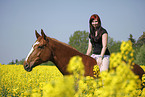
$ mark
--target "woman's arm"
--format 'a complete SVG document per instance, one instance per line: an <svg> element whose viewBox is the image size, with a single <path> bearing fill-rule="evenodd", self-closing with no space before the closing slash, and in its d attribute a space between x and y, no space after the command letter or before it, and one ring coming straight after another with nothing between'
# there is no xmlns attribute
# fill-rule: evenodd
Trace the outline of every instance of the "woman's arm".
<svg viewBox="0 0 145 97"><path fill-rule="evenodd" d="M103 48L102 46L101 55L100 53L101 56L97 59L97 63L100 67L102 64L102 58L103 58L107 47L108 35L107 33L106 33L102 35L102 42Z"/></svg>
<svg viewBox="0 0 145 97"><path fill-rule="evenodd" d="M88 47L86 55L90 55L90 54L92 50L92 45L90 41L90 38L89 40Z"/></svg>
<svg viewBox="0 0 145 97"><path fill-rule="evenodd" d="M102 59L104 55L107 47L108 38L108 34L106 33L102 35L102 43L103 47L102 48L101 53Z"/></svg>

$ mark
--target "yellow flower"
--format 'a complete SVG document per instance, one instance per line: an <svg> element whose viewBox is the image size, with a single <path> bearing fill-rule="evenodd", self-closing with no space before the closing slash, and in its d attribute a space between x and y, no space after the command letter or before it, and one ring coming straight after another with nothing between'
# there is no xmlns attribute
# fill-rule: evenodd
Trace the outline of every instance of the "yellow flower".
<svg viewBox="0 0 145 97"><path fill-rule="evenodd" d="M95 65L93 69L94 73L94 77L99 77L100 71L99 66L97 65Z"/></svg>
<svg viewBox="0 0 145 97"><path fill-rule="evenodd" d="M134 56L133 52L131 52L130 55L132 58Z"/></svg>
<svg viewBox="0 0 145 97"><path fill-rule="evenodd" d="M82 58L79 56L75 56L71 58L68 65L67 70L71 73L77 73L75 72L82 74L83 76L84 72L84 64L83 66Z"/></svg>
<svg viewBox="0 0 145 97"><path fill-rule="evenodd" d="M125 53L127 56L129 52L127 51Z"/></svg>
<svg viewBox="0 0 145 97"><path fill-rule="evenodd" d="M110 57L110 67L111 69L118 66L120 64L122 57L121 53L112 53ZM112 54L113 54L113 55L112 56Z"/></svg>
<svg viewBox="0 0 145 97"><path fill-rule="evenodd" d="M41 97L41 94L39 93L33 93L32 92L31 97Z"/></svg>

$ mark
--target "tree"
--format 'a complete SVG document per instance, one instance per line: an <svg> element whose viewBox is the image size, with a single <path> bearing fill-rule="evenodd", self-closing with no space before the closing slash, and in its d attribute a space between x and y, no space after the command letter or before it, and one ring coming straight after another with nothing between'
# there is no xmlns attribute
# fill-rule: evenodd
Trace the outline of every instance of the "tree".
<svg viewBox="0 0 145 97"><path fill-rule="evenodd" d="M144 60L145 56L145 44L143 45L142 45L136 57L135 63L142 65L145 65L145 58Z"/></svg>
<svg viewBox="0 0 145 97"><path fill-rule="evenodd" d="M142 45L145 44L145 32L142 33L144 34L140 36L137 41L133 46L133 47L135 51L135 61L137 57L137 55L139 52Z"/></svg>
<svg viewBox="0 0 145 97"><path fill-rule="evenodd" d="M121 51L120 50L120 48L121 42L119 41L114 41L113 38L109 37L108 38L108 46L110 53L117 52Z"/></svg>
<svg viewBox="0 0 145 97"><path fill-rule="evenodd" d="M145 45L145 32L143 32L143 36L142 34L137 41L136 45L137 43L137 46L141 47L144 43Z"/></svg>
<svg viewBox="0 0 145 97"><path fill-rule="evenodd" d="M133 47L135 47L136 40L134 38L133 40L133 35L131 33L128 39L129 40L132 42Z"/></svg>
<svg viewBox="0 0 145 97"><path fill-rule="evenodd" d="M23 59L17 62L17 64L22 64L22 66L25 60L25 58L23 58Z"/></svg>
<svg viewBox="0 0 145 97"><path fill-rule="evenodd" d="M11 65L14 64L15 64L13 59L12 62L7 63Z"/></svg>
<svg viewBox="0 0 145 97"><path fill-rule="evenodd" d="M88 41L89 37L88 39L89 32L83 31L75 31L73 35L70 36L69 41L69 45L70 45L75 48L80 52L84 54L86 53L88 45Z"/></svg>
<svg viewBox="0 0 145 97"><path fill-rule="evenodd" d="M19 62L17 58L15 61L16 64Z"/></svg>

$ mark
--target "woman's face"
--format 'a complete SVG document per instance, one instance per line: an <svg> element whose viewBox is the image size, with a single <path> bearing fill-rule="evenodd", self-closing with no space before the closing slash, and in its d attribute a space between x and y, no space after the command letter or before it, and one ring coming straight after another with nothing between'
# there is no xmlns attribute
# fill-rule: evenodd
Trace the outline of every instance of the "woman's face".
<svg viewBox="0 0 145 97"><path fill-rule="evenodd" d="M96 28L98 26L98 22L97 19L94 19L92 22L93 27Z"/></svg>

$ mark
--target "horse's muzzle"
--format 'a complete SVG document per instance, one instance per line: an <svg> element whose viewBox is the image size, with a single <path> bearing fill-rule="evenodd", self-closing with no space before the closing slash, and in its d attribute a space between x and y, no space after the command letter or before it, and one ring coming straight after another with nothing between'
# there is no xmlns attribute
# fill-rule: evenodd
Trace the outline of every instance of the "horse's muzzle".
<svg viewBox="0 0 145 97"><path fill-rule="evenodd" d="M24 69L29 72L33 70L32 69L29 64L25 63L24 65Z"/></svg>

